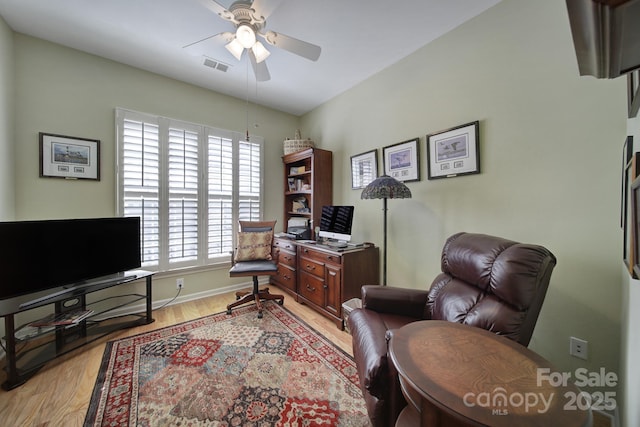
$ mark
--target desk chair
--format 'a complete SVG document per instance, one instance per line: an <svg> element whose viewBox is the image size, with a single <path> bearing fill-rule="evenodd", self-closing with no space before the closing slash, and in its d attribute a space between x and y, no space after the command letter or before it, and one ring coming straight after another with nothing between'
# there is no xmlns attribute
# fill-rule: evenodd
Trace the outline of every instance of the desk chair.
<svg viewBox="0 0 640 427"><path fill-rule="evenodd" d="M260 290L258 286L258 276L271 276L277 274L277 264L272 260L271 252L274 228L276 221L263 221L259 222L245 221L239 221L240 229L237 248L232 257L232 266L229 271L230 277L246 277L251 276L253 280L253 291L246 291L236 292L237 301L227 306L227 315L231 315L233 308L254 301L258 308L258 318L263 318L261 300L275 300L283 306L284 296L270 293L268 288Z"/></svg>

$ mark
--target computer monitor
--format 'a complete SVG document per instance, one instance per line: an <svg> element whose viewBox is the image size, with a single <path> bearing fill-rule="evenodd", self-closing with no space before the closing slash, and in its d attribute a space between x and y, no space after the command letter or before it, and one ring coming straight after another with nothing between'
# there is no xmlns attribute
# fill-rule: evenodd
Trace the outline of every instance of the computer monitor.
<svg viewBox="0 0 640 427"><path fill-rule="evenodd" d="M320 226L319 237L341 242L347 242L351 240L351 234L354 210L354 206L335 206L331 205L322 207Z"/></svg>

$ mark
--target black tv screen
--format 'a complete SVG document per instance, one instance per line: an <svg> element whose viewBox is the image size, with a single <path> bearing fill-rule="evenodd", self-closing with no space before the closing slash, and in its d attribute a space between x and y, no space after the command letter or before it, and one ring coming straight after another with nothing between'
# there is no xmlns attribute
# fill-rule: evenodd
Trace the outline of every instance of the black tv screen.
<svg viewBox="0 0 640 427"><path fill-rule="evenodd" d="M331 206L322 206L320 226L320 236L341 240L350 240L353 218L354 206Z"/></svg>
<svg viewBox="0 0 640 427"><path fill-rule="evenodd" d="M0 222L0 299L4 299L62 286L71 286L87 280L135 269L141 267L140 242L140 219L136 217L118 218L107 218Z"/></svg>

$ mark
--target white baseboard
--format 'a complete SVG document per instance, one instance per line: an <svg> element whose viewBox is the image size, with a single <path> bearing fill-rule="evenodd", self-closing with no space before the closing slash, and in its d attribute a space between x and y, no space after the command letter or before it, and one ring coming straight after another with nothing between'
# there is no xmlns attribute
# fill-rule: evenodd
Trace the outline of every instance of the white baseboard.
<svg viewBox="0 0 640 427"><path fill-rule="evenodd" d="M204 298L223 294L244 289L245 289L249 286L253 286L251 282L242 284L233 285L201 292L193 293L179 296L174 300L171 298L153 301L152 305L152 309L155 310L164 306L170 306L186 302L198 300ZM94 317L95 320L102 320L113 317L123 316L136 313L143 313L146 309L146 302L142 302L138 304L127 306L122 308L113 310L103 317Z"/></svg>

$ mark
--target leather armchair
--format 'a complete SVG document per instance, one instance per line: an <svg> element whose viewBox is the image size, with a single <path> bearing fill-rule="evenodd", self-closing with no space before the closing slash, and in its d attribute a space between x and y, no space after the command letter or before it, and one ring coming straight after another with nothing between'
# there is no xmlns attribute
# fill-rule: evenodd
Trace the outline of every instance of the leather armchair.
<svg viewBox="0 0 640 427"><path fill-rule="evenodd" d="M462 232L449 237L444 246L441 258L441 273L434 279L429 290L371 286L362 286L362 308L354 309L348 317L348 325L352 335L354 356L369 416L374 427L393 426L398 415L406 403L401 391L397 373L387 354L387 346L393 330L415 321L432 319L456 322L482 328L507 337L525 346L529 344L546 292L556 260L553 254L542 246L520 243L492 236Z"/></svg>

